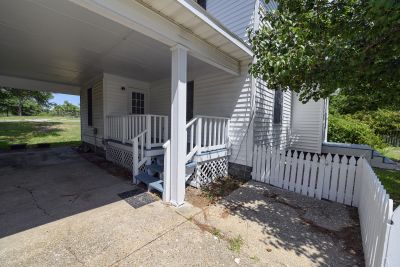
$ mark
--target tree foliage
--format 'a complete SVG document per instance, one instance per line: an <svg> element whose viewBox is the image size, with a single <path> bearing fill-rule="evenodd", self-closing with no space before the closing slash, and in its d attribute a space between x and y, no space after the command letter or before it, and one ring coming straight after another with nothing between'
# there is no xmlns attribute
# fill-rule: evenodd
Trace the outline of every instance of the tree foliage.
<svg viewBox="0 0 400 267"><path fill-rule="evenodd" d="M50 103L49 100L54 97L51 93L47 92L34 91L12 88L0 88L0 105L2 112L7 112L11 111L11 113L18 114L19 116L36 114L50 107Z"/></svg>
<svg viewBox="0 0 400 267"><path fill-rule="evenodd" d="M55 105L52 110L51 113L51 114L59 116L64 116L79 117L80 113L80 108L67 101L63 101L65 102L61 105Z"/></svg>
<svg viewBox="0 0 400 267"><path fill-rule="evenodd" d="M396 105L391 95L399 95L400 85L400 1L391 0L277 0L278 10L268 12L262 17L262 21L265 26L256 31L249 31L250 40L254 53L255 60L250 69L250 73L265 80L269 88L276 90L292 90L299 93L300 99L304 102L313 99L326 98L339 89L349 95L360 95L367 94L370 99L378 97L384 101L389 101Z"/></svg>

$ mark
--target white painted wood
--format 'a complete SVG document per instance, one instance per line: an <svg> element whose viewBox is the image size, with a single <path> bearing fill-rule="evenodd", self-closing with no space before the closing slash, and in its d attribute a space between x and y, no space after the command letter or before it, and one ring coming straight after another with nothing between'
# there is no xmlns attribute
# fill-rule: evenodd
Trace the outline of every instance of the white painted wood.
<svg viewBox="0 0 400 267"><path fill-rule="evenodd" d="M336 201L336 198L338 194L337 190L338 186L339 172L339 156L336 154L333 158L332 170L331 179L329 190L329 200L334 201Z"/></svg>
<svg viewBox="0 0 400 267"><path fill-rule="evenodd" d="M317 102L312 100L305 104L298 100L298 96L294 93L292 101L292 107L293 111L291 135L290 140L290 147L304 151L312 152L321 153L321 149L324 136L324 110L325 101L321 100Z"/></svg>
<svg viewBox="0 0 400 267"><path fill-rule="evenodd" d="M291 150L287 151L286 160L285 171L284 182L284 186L283 188L288 190L289 188L290 175L291 165L292 158L291 155Z"/></svg>
<svg viewBox="0 0 400 267"><path fill-rule="evenodd" d="M349 160L348 173L348 178L346 184L346 189L344 203L347 205L351 205L352 203L353 197L354 187L356 164L356 160L353 155Z"/></svg>
<svg viewBox="0 0 400 267"><path fill-rule="evenodd" d="M280 158L279 163L279 174L278 187L283 188L284 181L285 165L286 156L285 155L285 151L283 150L281 150L279 154Z"/></svg>
<svg viewBox="0 0 400 267"><path fill-rule="evenodd" d="M317 182L318 161L318 159L319 159L317 154L314 154L312 158L310 176L309 181L310 184L308 190L308 196L317 198L316 194L315 194L317 186L316 182ZM304 195L304 192L303 193Z"/></svg>
<svg viewBox="0 0 400 267"><path fill-rule="evenodd" d="M330 186L331 182L332 161L332 155L330 154L328 154L325 159L325 170L323 184L322 197L326 199L329 199Z"/></svg>
<svg viewBox="0 0 400 267"><path fill-rule="evenodd" d="M323 189L325 178L326 159L325 156L320 156L318 172L318 177L315 195L318 200L322 199Z"/></svg>
<svg viewBox="0 0 400 267"><path fill-rule="evenodd" d="M289 184L289 189L290 191L294 191L295 190L296 182L297 169L298 157L298 153L295 149L295 151L291 151L293 152L292 156L291 167L291 174Z"/></svg>
<svg viewBox="0 0 400 267"><path fill-rule="evenodd" d="M261 146L262 151L261 160L261 174L260 181L262 182L266 182L267 178L266 169L266 159L267 153L270 154L267 151L265 146Z"/></svg>
<svg viewBox="0 0 400 267"><path fill-rule="evenodd" d="M186 143L187 138L186 129L186 99L187 65L187 48L177 44L172 50L172 59L171 90L171 151L171 203L178 206L183 204L185 195L185 175L186 153Z"/></svg>
<svg viewBox="0 0 400 267"><path fill-rule="evenodd" d="M53 93L60 93L76 95L80 95L80 90L79 86L76 86L64 84L49 82L45 82L37 80L20 78L16 77L0 75L0 82L1 86L6 87L16 88L36 91L36 90L52 92Z"/></svg>
<svg viewBox="0 0 400 267"><path fill-rule="evenodd" d="M298 162L298 168L296 178L296 187L295 192L297 193L301 193L303 180L303 175L304 157L304 153L302 152L300 152Z"/></svg>
<svg viewBox="0 0 400 267"><path fill-rule="evenodd" d="M399 246L400 242L400 208L398 207L393 213L392 220L391 218L392 223L389 234L388 239L388 246L387 253L386 266L390 267L399 266L400 266L400 254L398 251Z"/></svg>
<svg viewBox="0 0 400 267"><path fill-rule="evenodd" d="M309 153L307 153L305 157L304 170L302 186L301 190L301 194L305 195L307 196L309 189L310 172L311 164L311 154Z"/></svg>
<svg viewBox="0 0 400 267"><path fill-rule="evenodd" d="M266 183L270 183L272 173L271 162L272 153L271 148L270 146L267 147L266 162L266 179L265 181ZM264 146L259 146L265 148L265 144Z"/></svg>
<svg viewBox="0 0 400 267"><path fill-rule="evenodd" d="M171 156L170 153L170 142L169 140L163 145L164 153L164 169L163 176L164 174L163 185L163 190L164 188L163 195L163 201L166 202L170 202L171 200L171 177L170 168L171 170L170 161Z"/></svg>
<svg viewBox="0 0 400 267"><path fill-rule="evenodd" d="M351 177L348 177L347 173L348 167L348 161L347 156L342 156L340 166L339 173L339 177L337 193L337 199L336 201L340 203L344 203L346 182L346 178L351 179Z"/></svg>

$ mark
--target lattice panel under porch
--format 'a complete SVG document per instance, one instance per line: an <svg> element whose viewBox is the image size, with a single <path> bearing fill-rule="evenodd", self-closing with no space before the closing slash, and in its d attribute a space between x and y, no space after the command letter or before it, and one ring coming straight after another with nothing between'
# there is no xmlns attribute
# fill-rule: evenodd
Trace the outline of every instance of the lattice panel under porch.
<svg viewBox="0 0 400 267"><path fill-rule="evenodd" d="M196 187L200 188L198 187L206 186L217 178L223 177L228 175L228 158L226 157L216 159L202 162L197 164L195 172L194 183Z"/></svg>
<svg viewBox="0 0 400 267"><path fill-rule="evenodd" d="M122 149L112 145L113 144L108 143L106 146L106 159L112 162L117 165L121 166L128 169L128 170L132 170L132 163L133 157L132 152Z"/></svg>

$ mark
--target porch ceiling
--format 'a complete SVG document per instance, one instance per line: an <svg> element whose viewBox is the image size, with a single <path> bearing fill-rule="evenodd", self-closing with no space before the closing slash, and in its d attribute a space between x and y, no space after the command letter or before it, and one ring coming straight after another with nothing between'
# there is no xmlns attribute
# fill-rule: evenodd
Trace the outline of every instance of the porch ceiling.
<svg viewBox="0 0 400 267"><path fill-rule="evenodd" d="M69 1L39 0L35 1L13 0L0 1L0 75L23 78L69 85L80 85L88 79L103 72L110 73L144 81L153 81L170 76L171 56L170 48L166 45L132 29ZM193 57L188 57L188 71L199 71L212 67L206 63Z"/></svg>

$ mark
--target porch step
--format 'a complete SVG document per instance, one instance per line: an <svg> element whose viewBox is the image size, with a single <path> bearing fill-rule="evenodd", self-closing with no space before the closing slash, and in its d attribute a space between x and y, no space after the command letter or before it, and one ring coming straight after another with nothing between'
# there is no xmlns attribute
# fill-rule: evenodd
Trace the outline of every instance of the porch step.
<svg viewBox="0 0 400 267"><path fill-rule="evenodd" d="M163 180L158 180L158 181L151 183L148 185L149 189L149 190L153 189L160 192L161 193L163 193Z"/></svg>
<svg viewBox="0 0 400 267"><path fill-rule="evenodd" d="M146 167L148 171L149 175L155 175L157 172L160 176L163 173L164 169L164 167L156 163L152 163L151 165L146 166Z"/></svg>
<svg viewBox="0 0 400 267"><path fill-rule="evenodd" d="M136 180L140 181L141 182L142 182L148 186L150 186L148 185L155 182L160 180L159 179L159 178L149 175L145 173L141 173L135 176Z"/></svg>

